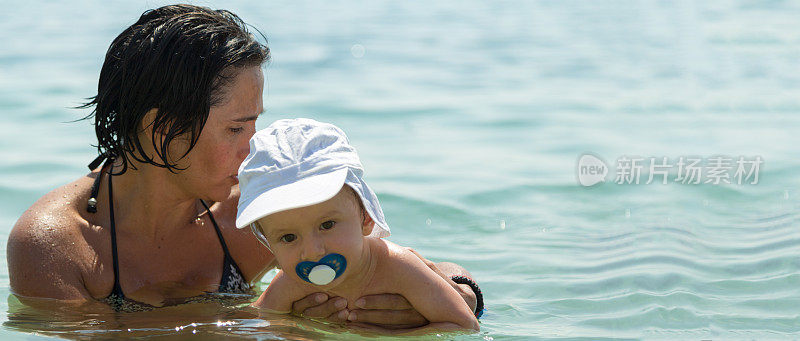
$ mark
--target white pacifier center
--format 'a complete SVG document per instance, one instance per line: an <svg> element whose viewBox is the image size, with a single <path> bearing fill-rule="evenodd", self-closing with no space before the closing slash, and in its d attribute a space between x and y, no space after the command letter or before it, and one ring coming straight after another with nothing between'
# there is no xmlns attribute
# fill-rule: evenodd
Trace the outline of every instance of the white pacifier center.
<svg viewBox="0 0 800 341"><path fill-rule="evenodd" d="M324 264L320 264L312 268L308 276L310 282L317 285L325 285L333 281L336 277L336 273L334 269L329 266Z"/></svg>

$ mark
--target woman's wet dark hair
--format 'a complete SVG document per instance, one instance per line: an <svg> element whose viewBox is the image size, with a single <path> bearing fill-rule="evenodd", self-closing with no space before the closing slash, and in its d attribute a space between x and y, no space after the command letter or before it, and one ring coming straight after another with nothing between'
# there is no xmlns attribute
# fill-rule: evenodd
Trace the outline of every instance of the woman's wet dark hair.
<svg viewBox="0 0 800 341"><path fill-rule="evenodd" d="M224 89L242 67L259 66L270 59L269 48L256 40L239 17L228 11L188 5L170 5L144 12L138 21L123 31L112 43L107 52L100 75L97 94L80 108L95 107L86 119L94 117L99 153L122 160L123 166L118 174L124 173L131 164L131 159L176 171L181 170L176 162L187 155L195 145L206 122L211 107L223 102L226 96ZM153 108L158 109L152 124L152 143L156 155L147 155L138 137L144 116ZM177 138L186 138L189 142L188 151L176 158L168 152L169 144Z"/></svg>

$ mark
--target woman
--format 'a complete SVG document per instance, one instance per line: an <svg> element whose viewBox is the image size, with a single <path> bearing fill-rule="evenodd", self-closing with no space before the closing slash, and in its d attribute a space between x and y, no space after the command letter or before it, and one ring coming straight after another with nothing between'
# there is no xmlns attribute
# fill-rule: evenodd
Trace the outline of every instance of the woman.
<svg viewBox="0 0 800 341"><path fill-rule="evenodd" d="M90 167L91 173L45 195L23 214L10 233L7 250L11 289L20 297L50 298L79 303L102 301L119 310L143 310L186 302L209 292L244 293L274 265L274 259L248 231L234 228L238 195L237 169L249 150L248 140L255 131L255 121L262 110L263 75L260 66L269 59L269 49L256 41L239 18L230 12L187 5L173 5L147 11L112 42L101 71L97 95L86 106L92 106L100 156ZM401 296L389 294L364 297L363 310L345 311L342 300L318 292L294 303L294 313L338 321L348 320L391 328L418 326L427 323ZM454 284L448 277L467 272L451 263L436 265L426 262L458 289L473 310L477 300L469 284Z"/></svg>

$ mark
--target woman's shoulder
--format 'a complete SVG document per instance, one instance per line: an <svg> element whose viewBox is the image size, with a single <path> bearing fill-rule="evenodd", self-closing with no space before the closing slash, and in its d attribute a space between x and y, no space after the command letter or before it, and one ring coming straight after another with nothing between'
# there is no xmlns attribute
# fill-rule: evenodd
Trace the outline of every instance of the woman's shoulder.
<svg viewBox="0 0 800 341"><path fill-rule="evenodd" d="M76 228L88 223L79 209L81 202L85 210L88 200L90 189L96 173L91 173L72 182L48 192L31 205L20 217L12 230L12 234L17 233L29 234L43 232L48 232L55 234L68 231L72 228Z"/></svg>
<svg viewBox="0 0 800 341"><path fill-rule="evenodd" d="M50 297L39 292L26 292L26 289L35 289L35 283L56 279L54 278L42 278L38 275L49 273L61 280L68 281L67 276L79 276L82 256L86 254L78 249L86 246L84 229L91 226L78 209L81 199L85 208L93 178L90 174L58 188L44 195L22 214L10 232L7 245L7 258L12 288L17 293L27 293L33 296Z"/></svg>

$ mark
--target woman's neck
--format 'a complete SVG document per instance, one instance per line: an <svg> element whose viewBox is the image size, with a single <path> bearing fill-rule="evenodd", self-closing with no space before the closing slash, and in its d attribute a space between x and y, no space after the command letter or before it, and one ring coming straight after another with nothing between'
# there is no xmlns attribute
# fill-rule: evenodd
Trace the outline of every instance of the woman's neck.
<svg viewBox="0 0 800 341"><path fill-rule="evenodd" d="M198 199L188 195L171 180L172 173L165 169L137 163L135 169L129 166L124 174L113 176L114 209L115 223L118 233L124 233L128 232L140 236L144 240L155 242L165 236L184 228L194 221L202 211L202 207L198 208ZM121 162L115 161L111 172L121 170Z"/></svg>

